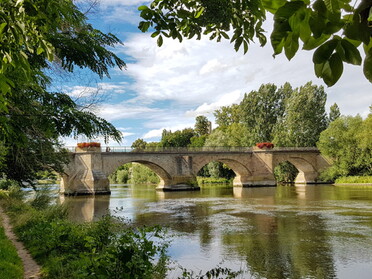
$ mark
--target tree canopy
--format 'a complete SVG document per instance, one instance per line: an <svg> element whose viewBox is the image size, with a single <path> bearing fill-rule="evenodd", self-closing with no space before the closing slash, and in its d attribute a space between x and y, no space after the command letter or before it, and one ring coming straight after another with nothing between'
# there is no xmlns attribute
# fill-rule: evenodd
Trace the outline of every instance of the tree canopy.
<svg viewBox="0 0 372 279"><path fill-rule="evenodd" d="M68 95L58 92L50 92L47 88L53 79L45 74L47 68L53 63L59 64L61 68L68 72L74 71L75 67L86 68L100 77L109 76L109 68L116 66L123 69L126 64L107 47L113 47L120 42L118 38L112 34L105 34L94 28L87 22L87 18L77 7L72 0L8 0L0 2L0 51L2 59L0 61L0 141L6 152L0 172L7 177L22 182L26 181L31 183L39 170L53 170L61 172L66 159L65 153L61 148L59 137L83 134L90 138L103 136L106 141L111 138L117 141L121 141L121 133L111 124L89 111L80 109L77 105Z"/></svg>
<svg viewBox="0 0 372 279"><path fill-rule="evenodd" d="M283 52L290 61L302 45L302 50L314 50L313 59L315 75L319 77L329 86L334 85L342 75L344 62L355 65L363 65L363 71L366 78L372 83L372 2L368 0L359 1L355 4L348 0L318 0L314 1L304 0L289 1L285 0L153 0L149 6L139 6L143 20L139 25L139 29L145 32L152 29L152 37L157 37L157 42L160 47L163 43L163 37L167 37L180 40L194 38L201 39L204 35L215 41L228 40L233 43L236 51L242 48L246 54L251 42L257 39L262 47L267 41L262 25L266 18L267 13L272 13L274 20L273 28L270 35L270 39L274 56ZM362 46L366 57L362 58L359 47Z"/></svg>

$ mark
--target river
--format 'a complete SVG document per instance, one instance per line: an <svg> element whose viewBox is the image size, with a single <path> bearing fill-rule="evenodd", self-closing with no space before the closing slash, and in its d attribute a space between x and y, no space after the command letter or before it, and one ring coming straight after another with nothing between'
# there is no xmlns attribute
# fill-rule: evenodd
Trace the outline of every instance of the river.
<svg viewBox="0 0 372 279"><path fill-rule="evenodd" d="M343 278L347 279L372 278L372 187L319 185L266 187L252 188L229 187L222 185L203 187L200 192L156 192L155 186L137 185L111 185L112 196L80 197L61 197L62 201L68 203L72 220L89 221L98 218L108 212L127 218L137 225L160 225L167 228L170 241L169 255L180 265L197 273L219 266L246 271L240 278ZM169 273L169 278L177 278L179 271L174 270Z"/></svg>

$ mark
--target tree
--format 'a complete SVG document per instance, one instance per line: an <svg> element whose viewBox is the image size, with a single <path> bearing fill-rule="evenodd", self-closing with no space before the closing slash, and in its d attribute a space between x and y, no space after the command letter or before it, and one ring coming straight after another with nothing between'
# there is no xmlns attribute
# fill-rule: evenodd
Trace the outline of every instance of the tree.
<svg viewBox="0 0 372 279"><path fill-rule="evenodd" d="M53 0L49 1L35 0L10 0L0 2L0 16L2 20L0 26L0 34L2 42L0 46L1 59L0 68L0 139L6 150L5 163L0 172L20 183L25 182L32 183L38 172L44 170L62 172L63 166L67 159L67 153L61 149L58 137L83 134L90 138L103 136L106 142L110 137L117 141L121 141L121 133L112 125L103 119L86 110L81 110L68 95L57 92L48 92L47 88L52 79L45 74L45 69L49 67L51 62L60 64L63 69L71 72L76 67L87 68L101 77L108 76L108 68L115 66L121 68L125 67L125 63L106 47L111 47L120 42L118 38L111 34L104 34L87 23L85 15L81 13L71 0Z"/></svg>
<svg viewBox="0 0 372 279"><path fill-rule="evenodd" d="M273 133L278 120L284 114L286 100L292 91L291 86L287 82L280 90L273 84L269 84L261 85L258 91L252 91L248 94L245 94L240 106L242 122L246 125L253 138L252 145L258 142L271 142L274 136Z"/></svg>
<svg viewBox="0 0 372 279"><path fill-rule="evenodd" d="M248 146L252 146L253 141L250 132L244 124L238 123L234 123L224 129L218 128L216 129L210 134L205 142L205 146L212 147L233 147Z"/></svg>
<svg viewBox="0 0 372 279"><path fill-rule="evenodd" d="M215 117L215 121L220 128L224 128L234 123L241 123L241 110L239 105L238 104L234 104L230 106L223 106L219 109L215 110L215 112L213 113Z"/></svg>
<svg viewBox="0 0 372 279"><path fill-rule="evenodd" d="M212 40L220 41L223 39L230 40L237 52L242 46L245 54L248 50L249 44L255 39L259 40L262 47L267 41L262 26L268 12L274 15L274 26L270 38L275 56L283 52L289 60L293 58L302 43L303 50L315 50L313 56L314 69L316 76L322 78L328 86L334 85L342 75L344 63L359 65L363 64L364 76L372 83L372 44L371 40L372 28L372 5L370 0L361 0L358 6L350 4L351 0L318 0L314 1L302 0L295 1L279 0L243 0L239 1L229 0L198 0L192 1L176 0L172 1L164 0L155 0L148 6L140 6L141 16L144 20L139 25L139 29L146 33L152 26L154 31L151 36L158 37L157 42L160 47L163 43L163 36L172 38L180 41L184 38L190 39L194 37L201 39L203 35L207 35ZM365 57L363 60L358 48L362 44L364 49Z"/></svg>
<svg viewBox="0 0 372 279"><path fill-rule="evenodd" d="M325 110L326 94L323 87L314 85L310 82L309 82L303 86L296 88L288 99L286 103L285 113L279 122L275 130L275 136L273 140L274 143L280 146L296 146L303 147L310 146L315 146L321 132L327 128L327 119Z"/></svg>
<svg viewBox="0 0 372 279"><path fill-rule="evenodd" d="M337 104L335 102L330 108L329 118L329 122L332 122L341 116L340 110Z"/></svg>
<svg viewBox="0 0 372 279"><path fill-rule="evenodd" d="M329 157L333 162L332 166L323 174L324 178L329 180L333 180L340 176L359 175L372 175L372 143L370 139L371 123L372 116L371 113L365 121L359 116L342 116L331 122L328 128L320 134L319 141L317 145L322 154Z"/></svg>
<svg viewBox="0 0 372 279"><path fill-rule="evenodd" d="M195 134L193 129L191 128L187 128L180 131L178 130L174 132L163 130L162 137L160 142L160 146L163 147L186 147L191 143L191 139Z"/></svg>
<svg viewBox="0 0 372 279"><path fill-rule="evenodd" d="M132 148L136 151L144 150L146 148L147 144L147 142L140 138L137 139L132 143L131 148Z"/></svg>
<svg viewBox="0 0 372 279"><path fill-rule="evenodd" d="M5 57L0 62L0 105L5 104L4 99L13 89L20 76L24 82L39 85L34 81L36 63L39 68L48 66L47 61L58 61L63 68L71 72L75 66L88 68L102 77L108 74L108 69L114 65L124 69L125 63L120 58L106 48L106 46L114 46L121 41L111 33L105 34L88 24L85 16L74 4L72 0L52 0L48 1L34 0L7 0L0 3L0 16L1 20L0 29L0 34L2 41L0 48L1 57ZM0 106L0 111L7 109ZM11 74L16 70L18 75Z"/></svg>
<svg viewBox="0 0 372 279"><path fill-rule="evenodd" d="M197 116L196 119L194 130L197 136L201 136L206 135L210 133L210 128L211 124L207 117L203 116Z"/></svg>

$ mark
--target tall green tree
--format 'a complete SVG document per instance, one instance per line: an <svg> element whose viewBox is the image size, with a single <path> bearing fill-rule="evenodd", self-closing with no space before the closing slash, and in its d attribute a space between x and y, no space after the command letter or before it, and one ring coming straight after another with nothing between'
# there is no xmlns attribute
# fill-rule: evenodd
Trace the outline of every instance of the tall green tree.
<svg viewBox="0 0 372 279"><path fill-rule="evenodd" d="M219 109L215 110L214 115L216 124L221 128L225 128L234 123L241 123L241 110L240 105L236 104L234 104L230 106L223 106Z"/></svg>
<svg viewBox="0 0 372 279"><path fill-rule="evenodd" d="M315 146L321 132L327 128L327 116L325 111L326 95L323 87L314 85L310 82L309 82L303 86L296 88L286 102L285 113L278 123L274 131L275 135L273 141L276 145L290 147L292 146L307 147Z"/></svg>
<svg viewBox="0 0 372 279"><path fill-rule="evenodd" d="M242 117L242 121L247 127L253 139L253 143L271 141L274 136L274 129L279 118L283 115L285 108L285 102L292 92L291 86L287 83L280 89L277 89L277 86L273 84L267 84L261 85L258 91L252 91L248 94L245 94L240 106Z"/></svg>
<svg viewBox="0 0 372 279"><path fill-rule="evenodd" d="M233 43L236 51L243 47L244 53L248 52L249 44L257 38L261 45L265 45L267 40L262 27L267 12L273 14L274 20L273 30L270 35L270 39L274 55L284 52L288 60L292 59L302 44L302 50L315 50L313 56L314 69L316 76L322 78L328 86L334 85L342 75L344 63L359 65L363 64L363 71L366 78L372 83L372 44L371 40L372 28L372 5L370 0L360 0L357 5L349 0L318 0L314 1L302 0L295 1L279 0L197 0L193 1L175 0L155 0L148 6L139 7L143 20L139 25L139 29L146 32L151 26L154 31L151 36L156 37L159 46L163 45L163 36L172 38L181 41L185 38L190 39L194 37L201 39L203 35L208 36L212 40L228 40ZM365 55L363 60L358 47L362 45Z"/></svg>
<svg viewBox="0 0 372 279"><path fill-rule="evenodd" d="M330 108L329 118L329 122L332 122L341 116L341 113L339 108L337 104L335 102Z"/></svg>
<svg viewBox="0 0 372 279"><path fill-rule="evenodd" d="M197 136L201 136L209 134L211 129L211 123L208 119L207 117L200 115L201 116L197 116L195 120L194 132L195 132Z"/></svg>
<svg viewBox="0 0 372 279"><path fill-rule="evenodd" d="M317 145L322 154L329 157L333 162L332 166L322 175L329 180L333 180L340 176L365 175L372 175L372 143L370 135L371 135L372 121L372 115L371 113L365 121L359 116L342 116L331 122L328 128L321 133L319 141Z"/></svg>

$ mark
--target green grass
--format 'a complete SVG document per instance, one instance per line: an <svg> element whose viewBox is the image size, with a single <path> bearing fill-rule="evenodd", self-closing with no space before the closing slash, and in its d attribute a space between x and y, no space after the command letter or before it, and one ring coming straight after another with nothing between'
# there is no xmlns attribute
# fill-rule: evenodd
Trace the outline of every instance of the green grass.
<svg viewBox="0 0 372 279"><path fill-rule="evenodd" d="M349 184L366 183L372 183L372 176L349 176L345 177L341 177L336 179L335 184Z"/></svg>
<svg viewBox="0 0 372 279"><path fill-rule="evenodd" d="M231 182L231 180L224 178L218 178L206 177L202 177L198 176L197 179L197 181L199 185L206 184L230 184Z"/></svg>
<svg viewBox="0 0 372 279"><path fill-rule="evenodd" d="M0 225L0 273L2 279L12 279L23 278L23 268L21 260L18 256L15 248L10 241L6 236L4 232L4 228Z"/></svg>

